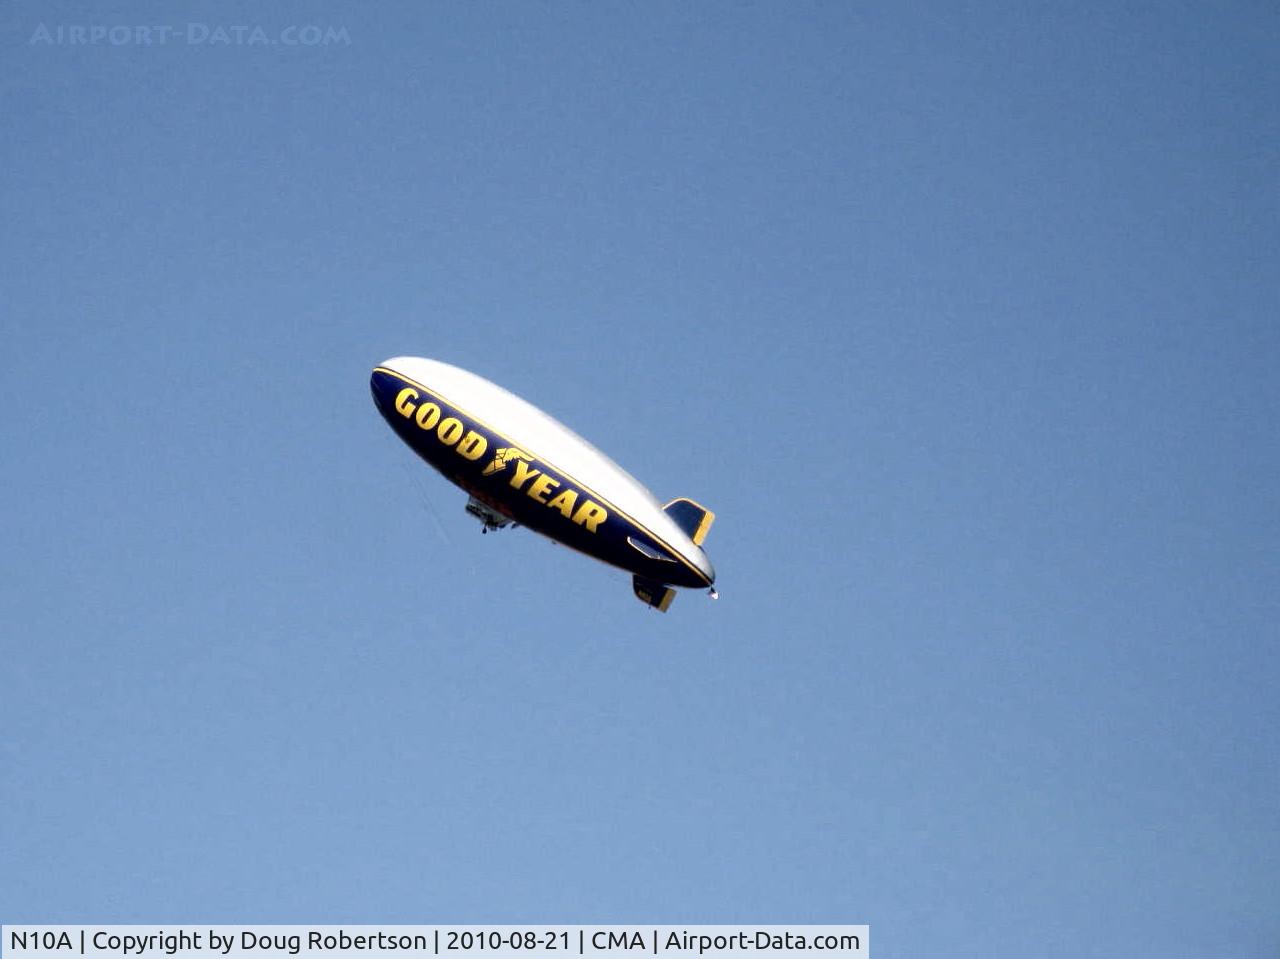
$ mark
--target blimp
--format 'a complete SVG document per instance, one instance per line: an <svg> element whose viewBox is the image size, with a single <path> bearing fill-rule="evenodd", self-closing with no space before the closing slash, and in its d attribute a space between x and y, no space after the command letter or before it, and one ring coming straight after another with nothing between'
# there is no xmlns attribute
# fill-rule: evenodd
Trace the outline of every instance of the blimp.
<svg viewBox="0 0 1280 959"><path fill-rule="evenodd" d="M703 588L716 599L715 571L702 546L716 515L695 501L681 496L664 504L628 472L548 413L479 375L434 359L401 355L374 367L370 384L374 404L389 426L413 452L469 496L464 509L481 523L482 533L520 526L632 574L634 595L650 607L666 612L678 588Z"/></svg>

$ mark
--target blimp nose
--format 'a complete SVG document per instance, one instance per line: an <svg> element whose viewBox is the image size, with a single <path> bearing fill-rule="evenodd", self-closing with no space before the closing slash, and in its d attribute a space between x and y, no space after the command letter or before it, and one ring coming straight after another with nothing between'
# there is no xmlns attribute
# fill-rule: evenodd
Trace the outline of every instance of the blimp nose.
<svg viewBox="0 0 1280 959"><path fill-rule="evenodd" d="M376 407L385 412L394 408L395 397L404 384L398 378L407 377L397 359L389 359L377 365L372 371L370 381L370 388Z"/></svg>
<svg viewBox="0 0 1280 959"><path fill-rule="evenodd" d="M381 411L386 411L391 405L391 382L387 375L388 368L381 365L373 370L370 377L370 391L376 407Z"/></svg>

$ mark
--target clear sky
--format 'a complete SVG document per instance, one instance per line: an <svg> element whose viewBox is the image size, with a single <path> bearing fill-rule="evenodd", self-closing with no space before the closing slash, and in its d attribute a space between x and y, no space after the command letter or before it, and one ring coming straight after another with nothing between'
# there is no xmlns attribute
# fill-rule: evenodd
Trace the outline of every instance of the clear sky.
<svg viewBox="0 0 1280 959"><path fill-rule="evenodd" d="M0 5L0 396L0 636L0 918L9 922L868 922L880 956L1266 956L1280 951L1280 325L1280 11L1272 2L1068 3L69 3ZM665 498L690 495L719 514L708 541L723 598L683 591L665 617L633 599L628 577L521 530L482 538L460 492L414 459L376 415L366 385L374 363L409 352L474 369L561 417ZM213 44L200 36L240 26L345 30L349 44ZM59 26L126 27L130 43L74 44ZM171 26L165 43L136 43L139 24Z"/></svg>

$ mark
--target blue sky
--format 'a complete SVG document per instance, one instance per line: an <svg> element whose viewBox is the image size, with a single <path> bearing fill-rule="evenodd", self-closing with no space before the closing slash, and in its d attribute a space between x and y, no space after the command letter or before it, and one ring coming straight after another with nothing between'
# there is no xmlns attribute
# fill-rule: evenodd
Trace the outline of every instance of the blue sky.
<svg viewBox="0 0 1280 959"><path fill-rule="evenodd" d="M1270 4L534 4L39 4L0 6L0 218L3 442L0 915L6 922L869 922L878 954L909 956L1274 956L1280 945L1279 567L1280 261L1280 13ZM558 415L664 497L691 495L719 513L708 542L723 598L684 592L663 617L635 602L626 576L521 531L482 538L460 492L420 465L380 421L367 395L370 367L403 352L441 358L489 377ZM187 25L344 28L351 42L309 46L187 43ZM174 26L164 45L31 43L39 25Z"/></svg>

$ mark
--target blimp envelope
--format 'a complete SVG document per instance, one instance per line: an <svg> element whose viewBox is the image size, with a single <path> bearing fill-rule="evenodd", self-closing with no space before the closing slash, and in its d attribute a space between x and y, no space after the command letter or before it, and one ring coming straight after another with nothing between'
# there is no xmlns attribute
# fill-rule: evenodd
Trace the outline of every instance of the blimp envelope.
<svg viewBox="0 0 1280 959"><path fill-rule="evenodd" d="M485 532L518 524L633 574L633 592L645 603L664 612L671 603L675 587L702 587L714 597L715 572L702 546L715 515L691 499L679 498L662 505L648 489L599 450L541 409L474 373L433 359L404 356L387 360L372 371L371 388L375 404L387 423L416 454L469 495L466 511L479 519Z"/></svg>

